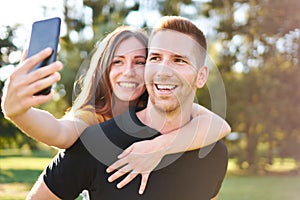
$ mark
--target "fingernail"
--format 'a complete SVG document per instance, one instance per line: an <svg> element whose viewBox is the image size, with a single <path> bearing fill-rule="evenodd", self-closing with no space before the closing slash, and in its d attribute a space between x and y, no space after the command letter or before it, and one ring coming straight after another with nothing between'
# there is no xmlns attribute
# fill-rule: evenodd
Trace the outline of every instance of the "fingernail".
<svg viewBox="0 0 300 200"><path fill-rule="evenodd" d="M59 69L60 70L61 70L63 66L61 62L59 61L55 61L55 63L54 63Z"/></svg>
<svg viewBox="0 0 300 200"><path fill-rule="evenodd" d="M45 52L51 52L52 50L52 48L48 47L45 49Z"/></svg>
<svg viewBox="0 0 300 200"><path fill-rule="evenodd" d="M60 75L58 73L54 73L53 77L55 78L53 79L58 81L60 79Z"/></svg>

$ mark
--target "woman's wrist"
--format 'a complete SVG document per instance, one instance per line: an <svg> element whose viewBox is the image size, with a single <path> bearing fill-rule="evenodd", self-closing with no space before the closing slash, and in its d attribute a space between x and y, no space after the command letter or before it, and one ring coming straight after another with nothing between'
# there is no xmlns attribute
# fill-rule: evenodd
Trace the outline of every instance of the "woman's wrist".
<svg viewBox="0 0 300 200"><path fill-rule="evenodd" d="M174 134L164 134L157 137L152 140L154 144L154 148L158 151L161 151L164 156L168 154L176 153L177 152L173 152L173 148L172 147L173 143L176 138L176 135Z"/></svg>

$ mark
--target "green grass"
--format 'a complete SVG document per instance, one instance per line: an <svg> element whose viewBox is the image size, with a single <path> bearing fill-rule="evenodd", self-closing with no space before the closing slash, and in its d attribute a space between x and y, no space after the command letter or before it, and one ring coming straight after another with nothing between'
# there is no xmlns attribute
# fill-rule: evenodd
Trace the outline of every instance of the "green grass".
<svg viewBox="0 0 300 200"><path fill-rule="evenodd" d="M235 176L233 172L236 168L233 163L230 163L228 173L223 183L219 196L219 200L286 200L284 199L293 200L298 200L300 196L300 176ZM11 153L1 151L0 162L0 200L15 200L24 199L30 189L44 168L49 162L54 153L46 152L38 152L23 154L13 152ZM281 169L285 170L288 168L293 168L293 165L280 162L278 164L271 167L277 170Z"/></svg>
<svg viewBox="0 0 300 200"><path fill-rule="evenodd" d="M51 158L53 153L46 151L40 151L32 153L25 151L21 152L18 150L11 150L7 151L1 150L0 163L0 200L18 200L24 199L34 183L44 168L49 162Z"/></svg>
<svg viewBox="0 0 300 200"><path fill-rule="evenodd" d="M227 176L224 181L222 187L219 197L220 200L299 200L300 196L300 176Z"/></svg>

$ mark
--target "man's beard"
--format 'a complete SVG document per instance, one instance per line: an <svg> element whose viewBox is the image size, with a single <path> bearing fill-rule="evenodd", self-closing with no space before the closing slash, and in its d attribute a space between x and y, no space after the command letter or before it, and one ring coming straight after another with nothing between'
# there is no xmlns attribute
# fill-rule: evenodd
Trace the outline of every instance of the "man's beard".
<svg viewBox="0 0 300 200"><path fill-rule="evenodd" d="M158 99L155 97L150 96L150 100L155 109L156 109L162 113L166 114L170 114L175 112L176 111L180 108L179 101L177 100L170 101L169 103L165 102L162 101L164 100Z"/></svg>

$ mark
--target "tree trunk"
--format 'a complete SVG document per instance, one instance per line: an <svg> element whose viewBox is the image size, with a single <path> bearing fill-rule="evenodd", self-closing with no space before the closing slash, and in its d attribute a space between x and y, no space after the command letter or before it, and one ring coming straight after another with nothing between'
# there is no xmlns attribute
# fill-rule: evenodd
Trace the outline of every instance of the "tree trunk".
<svg viewBox="0 0 300 200"><path fill-rule="evenodd" d="M254 172L256 172L257 168L256 157L256 151L258 140L257 135L255 133L255 129L251 126L249 126L247 136L247 146L246 161L247 161L249 165L249 169Z"/></svg>

